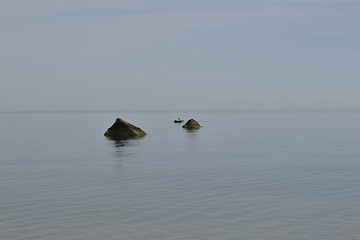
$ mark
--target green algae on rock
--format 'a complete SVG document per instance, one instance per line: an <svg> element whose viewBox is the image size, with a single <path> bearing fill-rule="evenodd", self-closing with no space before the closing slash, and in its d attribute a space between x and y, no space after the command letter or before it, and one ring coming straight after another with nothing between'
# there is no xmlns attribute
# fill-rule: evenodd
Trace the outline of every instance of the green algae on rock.
<svg viewBox="0 0 360 240"><path fill-rule="evenodd" d="M106 131L104 135L109 138L115 140L121 140L134 139L142 137L148 134L138 127L133 125L126 121L120 118L117 118L114 124Z"/></svg>
<svg viewBox="0 0 360 240"><path fill-rule="evenodd" d="M189 130L193 130L201 128L201 126L196 120L192 119L188 120L182 127L187 129Z"/></svg>

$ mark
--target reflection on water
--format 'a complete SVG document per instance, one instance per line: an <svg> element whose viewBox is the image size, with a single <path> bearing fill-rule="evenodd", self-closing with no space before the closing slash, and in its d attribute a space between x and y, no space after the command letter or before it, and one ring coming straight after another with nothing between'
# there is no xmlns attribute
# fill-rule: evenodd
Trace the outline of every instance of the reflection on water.
<svg viewBox="0 0 360 240"><path fill-rule="evenodd" d="M186 154L188 158L190 158L199 152L199 142L200 132L200 130L196 129L191 129L193 130L184 129L187 140L186 142L187 150Z"/></svg>
<svg viewBox="0 0 360 240"><path fill-rule="evenodd" d="M115 152L114 154L117 159L122 160L122 157L126 156L130 156L134 154L134 151L131 151L131 147L134 145L134 141L132 140L115 140L107 139L114 148Z"/></svg>
<svg viewBox="0 0 360 240"><path fill-rule="evenodd" d="M186 129L185 130L187 134L186 134L188 138L193 138L199 135L199 129L194 129L190 130Z"/></svg>
<svg viewBox="0 0 360 240"><path fill-rule="evenodd" d="M118 148L126 146L128 143L128 141L124 140L113 140L115 147Z"/></svg>

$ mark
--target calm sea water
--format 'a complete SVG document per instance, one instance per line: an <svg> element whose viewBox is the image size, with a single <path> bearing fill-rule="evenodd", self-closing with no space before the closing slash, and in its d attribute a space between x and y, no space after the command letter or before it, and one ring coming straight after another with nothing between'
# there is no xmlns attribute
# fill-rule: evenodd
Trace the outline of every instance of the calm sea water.
<svg viewBox="0 0 360 240"><path fill-rule="evenodd" d="M308 239L325 240L360 240L360 113L207 113L185 112L180 113L164 112L100 112L96 113L0 113L0 239L73 240L123 239L140 240L162 239L171 240L190 239L217 240L221 239L270 240ZM103 134L113 123L118 116L146 130L149 135L139 140L119 142L106 139ZM204 126L201 130L189 132L172 122L178 117L186 119L194 118Z"/></svg>

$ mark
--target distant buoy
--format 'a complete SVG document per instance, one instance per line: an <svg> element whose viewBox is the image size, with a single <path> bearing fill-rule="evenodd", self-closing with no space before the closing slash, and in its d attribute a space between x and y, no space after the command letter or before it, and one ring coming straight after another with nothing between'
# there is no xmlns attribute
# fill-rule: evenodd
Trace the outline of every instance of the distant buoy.
<svg viewBox="0 0 360 240"><path fill-rule="evenodd" d="M175 120L174 119L174 123L181 123L185 120L183 120L179 118Z"/></svg>

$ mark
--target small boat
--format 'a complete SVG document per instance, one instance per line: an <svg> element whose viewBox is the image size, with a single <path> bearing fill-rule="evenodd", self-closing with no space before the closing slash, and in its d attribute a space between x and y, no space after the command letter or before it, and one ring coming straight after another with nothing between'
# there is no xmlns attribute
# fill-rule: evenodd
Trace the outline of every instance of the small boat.
<svg viewBox="0 0 360 240"><path fill-rule="evenodd" d="M183 120L179 118L175 120L174 119L174 123L181 123L185 120Z"/></svg>

